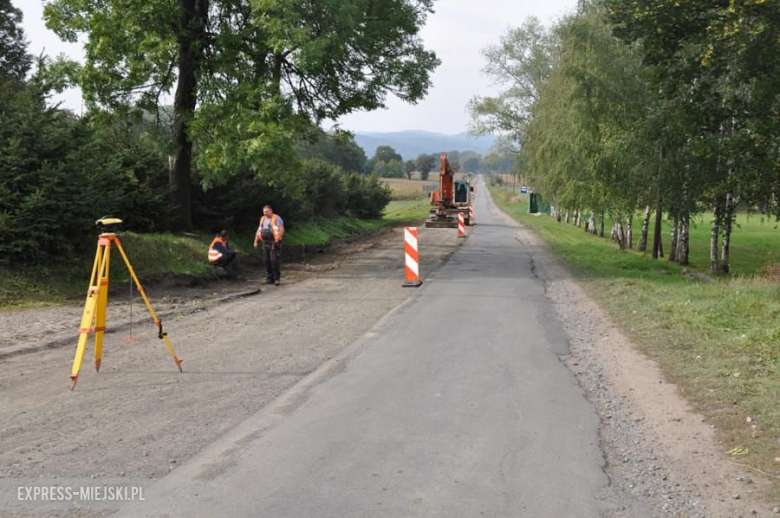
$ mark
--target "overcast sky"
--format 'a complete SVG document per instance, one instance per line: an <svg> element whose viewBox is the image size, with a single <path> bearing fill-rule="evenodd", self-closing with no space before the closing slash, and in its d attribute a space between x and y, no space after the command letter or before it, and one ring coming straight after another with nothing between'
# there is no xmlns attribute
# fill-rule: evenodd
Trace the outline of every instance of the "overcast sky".
<svg viewBox="0 0 780 518"><path fill-rule="evenodd" d="M429 17L421 35L427 48L435 51L442 63L432 76L433 84L427 97L413 107L393 97L388 98L388 109L367 113L356 113L344 117L339 121L342 128L357 131L385 132L412 129L452 134L467 130L468 118L466 105L472 96L492 93L496 90L482 74L484 60L480 50L489 45L497 44L501 35L510 27L519 25L526 17L535 16L548 24L560 16L575 9L578 0L438 0L435 4L435 13ZM83 55L81 45L61 42L52 32L46 29L42 18L43 0L11 0L24 14L24 25L31 53L37 55L43 50L50 55L63 54L81 60ZM64 101L64 106L78 113L83 109L79 91L69 91L56 99Z"/></svg>

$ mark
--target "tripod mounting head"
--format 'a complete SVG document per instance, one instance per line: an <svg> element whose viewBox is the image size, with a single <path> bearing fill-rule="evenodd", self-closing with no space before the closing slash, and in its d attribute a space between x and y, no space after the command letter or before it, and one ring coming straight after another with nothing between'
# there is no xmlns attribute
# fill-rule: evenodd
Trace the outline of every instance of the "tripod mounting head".
<svg viewBox="0 0 780 518"><path fill-rule="evenodd" d="M96 221L96 225L98 229L101 234L106 233L115 233L121 230L122 220L118 218L108 217L104 217Z"/></svg>

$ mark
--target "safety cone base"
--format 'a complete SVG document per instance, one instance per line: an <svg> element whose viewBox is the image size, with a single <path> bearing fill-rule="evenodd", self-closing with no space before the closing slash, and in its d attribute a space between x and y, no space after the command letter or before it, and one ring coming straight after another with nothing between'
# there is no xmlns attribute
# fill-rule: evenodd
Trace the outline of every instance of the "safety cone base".
<svg viewBox="0 0 780 518"><path fill-rule="evenodd" d="M420 286L424 283L423 282L422 280L415 280L411 281L408 281L404 282L402 286L405 287L413 287L415 288Z"/></svg>

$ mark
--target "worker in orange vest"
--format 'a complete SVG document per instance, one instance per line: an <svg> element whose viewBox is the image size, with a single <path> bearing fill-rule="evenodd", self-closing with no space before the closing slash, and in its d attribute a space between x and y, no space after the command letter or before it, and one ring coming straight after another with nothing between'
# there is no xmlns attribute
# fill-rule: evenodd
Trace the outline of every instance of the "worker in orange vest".
<svg viewBox="0 0 780 518"><path fill-rule="evenodd" d="M221 269L224 273L224 269L235 259L237 252L229 247L228 242L229 232L226 230L222 230L212 241L209 247L208 256L209 262L215 266L218 270Z"/></svg>
<svg viewBox="0 0 780 518"><path fill-rule="evenodd" d="M280 285L280 269L282 242L284 235L284 224L282 218L274 213L270 205L263 206L263 216L261 217L254 241L254 247L258 249L258 243L262 240L263 250L263 256L266 267L267 275L266 283L271 284Z"/></svg>

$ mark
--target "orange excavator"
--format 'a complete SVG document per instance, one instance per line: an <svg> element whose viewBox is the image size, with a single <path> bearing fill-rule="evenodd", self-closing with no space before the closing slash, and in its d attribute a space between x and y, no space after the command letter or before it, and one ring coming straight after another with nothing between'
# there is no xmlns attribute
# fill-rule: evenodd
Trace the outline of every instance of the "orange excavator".
<svg viewBox="0 0 780 518"><path fill-rule="evenodd" d="M429 219L425 222L425 226L431 228L458 228L458 213L463 213L466 225L470 225L469 216L469 207L473 190L468 180L455 180L446 154L442 152L440 159L439 190L430 193L430 199L432 207Z"/></svg>

